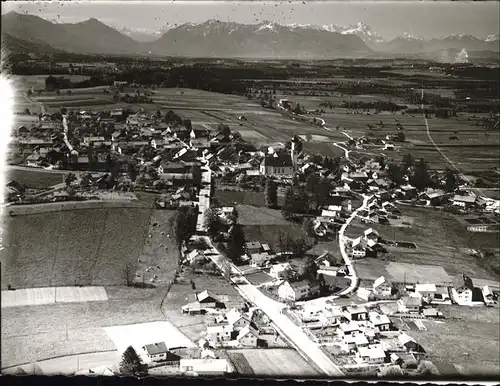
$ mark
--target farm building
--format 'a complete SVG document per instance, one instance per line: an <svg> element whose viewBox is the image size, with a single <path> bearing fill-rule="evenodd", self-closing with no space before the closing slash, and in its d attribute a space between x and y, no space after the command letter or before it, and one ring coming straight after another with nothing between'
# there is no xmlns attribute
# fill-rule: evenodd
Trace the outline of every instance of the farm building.
<svg viewBox="0 0 500 386"><path fill-rule="evenodd" d="M179 368L180 372L186 375L201 376L222 376L226 374L231 373L234 371L229 361L225 359L181 359L179 364Z"/></svg>

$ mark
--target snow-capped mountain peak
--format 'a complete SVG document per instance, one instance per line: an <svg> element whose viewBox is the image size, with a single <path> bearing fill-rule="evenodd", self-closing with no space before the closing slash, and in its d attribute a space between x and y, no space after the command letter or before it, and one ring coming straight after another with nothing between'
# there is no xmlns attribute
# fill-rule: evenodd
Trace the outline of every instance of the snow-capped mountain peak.
<svg viewBox="0 0 500 386"><path fill-rule="evenodd" d="M491 34L493 35L488 35L484 40L484 41L489 43L492 42L498 41L500 38L500 36L497 34Z"/></svg>
<svg viewBox="0 0 500 386"><path fill-rule="evenodd" d="M395 38L399 40L417 41L416 40L420 41L424 40L422 37L418 36L405 32L402 34Z"/></svg>

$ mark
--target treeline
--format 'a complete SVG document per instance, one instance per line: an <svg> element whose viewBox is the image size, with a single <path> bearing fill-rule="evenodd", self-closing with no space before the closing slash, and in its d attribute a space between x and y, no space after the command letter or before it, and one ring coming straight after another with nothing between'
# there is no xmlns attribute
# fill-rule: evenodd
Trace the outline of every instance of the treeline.
<svg viewBox="0 0 500 386"><path fill-rule="evenodd" d="M92 76L88 79L76 82L72 82L70 79L63 77L56 77L51 75L45 79L45 90L56 90L70 88L84 88L113 85L113 78L109 76Z"/></svg>
<svg viewBox="0 0 500 386"><path fill-rule="evenodd" d="M393 102L385 101L366 102L362 101L343 101L340 106L341 108L358 109L366 110L370 109L374 109L380 111L387 111L394 112L406 109L408 107L404 105L399 105Z"/></svg>

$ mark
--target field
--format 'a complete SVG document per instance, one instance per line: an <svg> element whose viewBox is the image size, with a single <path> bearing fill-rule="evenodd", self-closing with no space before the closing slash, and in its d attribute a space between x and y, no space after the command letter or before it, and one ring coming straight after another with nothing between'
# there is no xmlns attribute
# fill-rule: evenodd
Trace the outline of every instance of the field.
<svg viewBox="0 0 500 386"><path fill-rule="evenodd" d="M24 289L13 291L2 291L1 302L1 308L7 307L28 306L47 304L79 302L98 301L104 301L108 300L107 294L104 287L51 287L47 288L36 288Z"/></svg>
<svg viewBox="0 0 500 386"><path fill-rule="evenodd" d="M236 209L238 213L238 223L245 226L248 225L288 225L291 223L284 219L280 211L275 209L271 209L266 207L258 207L247 205L237 205Z"/></svg>
<svg viewBox="0 0 500 386"><path fill-rule="evenodd" d="M104 327L137 323L141 323L165 320L160 310L160 304L165 292L157 289L142 289L122 287L105 287L109 300L78 303L59 303L47 305L2 308L1 317L2 327L1 332L2 344L1 348L2 368L60 356L92 352L115 350L115 345L105 332Z"/></svg>
<svg viewBox="0 0 500 386"><path fill-rule="evenodd" d="M124 285L123 270L127 263L136 264L136 260L142 253L147 235L147 227L152 213L150 209L123 208L108 209L74 210L11 217L5 244L4 266L2 270L2 288L6 288L9 283L15 288L84 285Z"/></svg>
<svg viewBox="0 0 500 386"><path fill-rule="evenodd" d="M61 172L51 171L49 172L37 170L36 169L32 170L13 168L8 169L7 181L14 180L18 182L22 185L29 187L27 188L42 189L48 188L51 186L64 182L64 175L67 173Z"/></svg>
<svg viewBox="0 0 500 386"><path fill-rule="evenodd" d="M230 353L234 353L243 354L248 363L253 370L253 374L257 376L276 377L310 377L319 376L318 372L309 364L303 359L297 351L290 349L243 349L241 350L231 350Z"/></svg>
<svg viewBox="0 0 500 386"><path fill-rule="evenodd" d="M264 109L257 103L238 96L214 93L204 91L188 89L156 89L152 99L162 111L171 109L179 113L182 117L191 119L193 124L203 124L215 129L219 123L227 124L232 130L241 132L242 136L249 141L261 145L288 141L294 134L303 135L326 135L326 131L322 128L298 121L290 117L284 116L276 110ZM248 120L242 122L237 119L242 115ZM339 133L331 134L340 138Z"/></svg>
<svg viewBox="0 0 500 386"><path fill-rule="evenodd" d="M500 373L500 360L499 313L498 308L477 307L473 308L456 306L440 306L439 308L445 316L444 322L424 321L427 331L411 331L410 335L426 350L432 360L445 361L454 365L462 373L474 376L486 375L499 377Z"/></svg>
<svg viewBox="0 0 500 386"><path fill-rule="evenodd" d="M346 236L356 237L362 234L363 230L371 227L377 230L384 239L410 242L414 242L418 247L417 251L409 249L405 251L401 249L389 252L388 260L402 263L435 265L442 266L449 275L453 276L464 273L472 277L481 277L486 279L499 280L494 272L467 253L467 249L498 248L500 233L470 233L453 215L429 209L400 206L402 215L412 218L413 222L411 227L394 227L377 224L363 225L356 218L347 229Z"/></svg>

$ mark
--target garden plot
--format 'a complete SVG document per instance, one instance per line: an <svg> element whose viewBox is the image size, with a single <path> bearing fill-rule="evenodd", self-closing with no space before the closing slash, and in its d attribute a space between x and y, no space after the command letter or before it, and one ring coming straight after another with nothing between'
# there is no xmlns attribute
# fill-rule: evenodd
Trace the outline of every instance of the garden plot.
<svg viewBox="0 0 500 386"><path fill-rule="evenodd" d="M290 349L244 349L240 350L232 350L231 352L243 354L255 375L260 376L293 377L316 376L320 374L308 363L303 359L297 351Z"/></svg>
<svg viewBox="0 0 500 386"><path fill-rule="evenodd" d="M190 340L172 324L166 321L155 322L129 325L106 327L104 329L115 345L119 353L123 353L129 346L133 346L138 353L143 352L142 347L147 344L165 342L168 348L188 347L188 348L197 346Z"/></svg>

